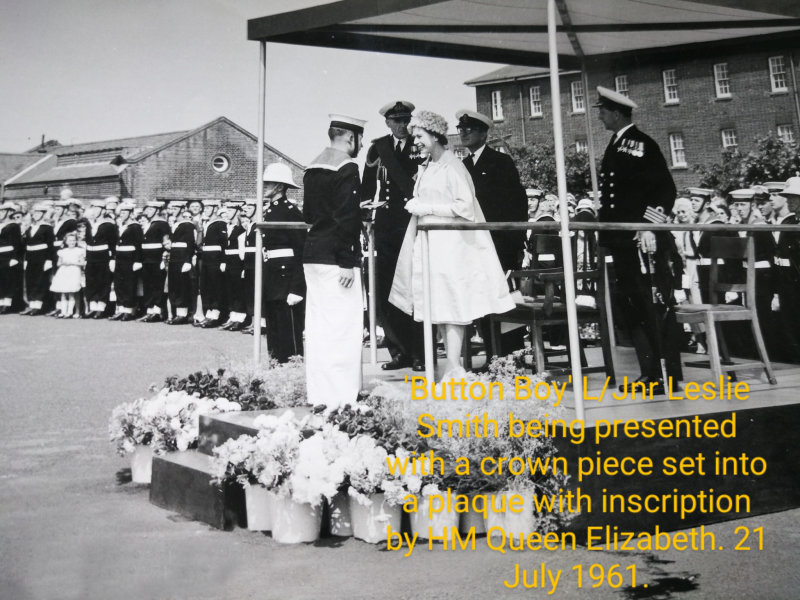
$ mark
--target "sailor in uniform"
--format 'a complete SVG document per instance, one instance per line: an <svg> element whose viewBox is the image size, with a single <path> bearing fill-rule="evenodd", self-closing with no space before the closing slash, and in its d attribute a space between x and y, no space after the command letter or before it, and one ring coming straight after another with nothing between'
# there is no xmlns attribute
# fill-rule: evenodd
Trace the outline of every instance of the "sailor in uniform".
<svg viewBox="0 0 800 600"><path fill-rule="evenodd" d="M86 236L85 297L89 305L89 312L87 318L99 319L104 317L110 298L112 279L113 264L118 236L118 229L114 219L114 210L118 202L114 196L102 201L92 201L87 213L90 222L91 230L87 229Z"/></svg>
<svg viewBox="0 0 800 600"><path fill-rule="evenodd" d="M4 202L0 207L0 315L11 311L14 300L17 295L24 250L24 246L21 227L11 216L20 209L13 202Z"/></svg>
<svg viewBox="0 0 800 600"><path fill-rule="evenodd" d="M774 266L772 310L777 313L778 329L781 334L778 358L794 362L800 361L800 319L796 310L800 304L800 233L783 231L774 233L777 247L774 262ZM800 176L788 179L784 188L771 194L771 203L776 224L785 225L798 225L798 219L794 211L800 202Z"/></svg>
<svg viewBox="0 0 800 600"><path fill-rule="evenodd" d="M171 325L183 325L189 323L189 311L192 301L193 288L192 281L192 275L196 250L196 230L192 214L187 210L181 210L170 232L168 268L168 293L173 315L167 323Z"/></svg>
<svg viewBox="0 0 800 600"><path fill-rule="evenodd" d="M34 205L31 212L31 225L23 237L25 245L25 281L28 306L21 314L32 316L38 316L43 314L43 302L47 299L52 271L56 258L55 238L53 226L45 221L45 216L49 209L45 203L41 202Z"/></svg>
<svg viewBox="0 0 800 600"><path fill-rule="evenodd" d="M142 212L147 221L142 242L142 272L143 304L146 310L146 314L138 320L144 322L156 322L164 320L165 299L166 265L164 261L164 239L169 237L171 229L163 215L164 202L156 200L147 201Z"/></svg>
<svg viewBox="0 0 800 600"><path fill-rule="evenodd" d="M266 323L267 345L271 356L280 363L286 363L292 355L303 355L303 334L305 318L305 302L306 288L302 262L302 254L306 236L305 229L270 229L265 232L263 250L264 262L262 286L262 299L263 313ZM281 163L274 163L267 166L264 173L264 205L263 216L265 222L294 222L303 223L303 215L293 202L287 198L287 189L300 189L293 179L290 167Z"/></svg>
<svg viewBox="0 0 800 600"><path fill-rule="evenodd" d="M243 279L244 245L245 230L241 223L239 214L242 203L230 201L226 204L227 236L224 262L225 268L223 274L226 302L228 310L228 319L220 328L224 330L239 331L243 329L246 316L244 283Z"/></svg>
<svg viewBox="0 0 800 600"><path fill-rule="evenodd" d="M142 247L144 236L141 225L133 219L133 212L136 206L133 199L124 199L118 206L119 214L118 218L119 238L116 248L116 254L114 274L114 288L117 299L117 313L108 319L112 320L129 321L134 320L137 307L137 298L136 293L139 274L142 268Z"/></svg>
<svg viewBox="0 0 800 600"><path fill-rule="evenodd" d="M222 303L223 297L223 281L224 271L226 267L224 258L227 245L227 223L223 215L219 215L220 205L219 201L207 200L204 205L207 217L203 224L202 246L200 252L200 291L202 308L205 313L205 319L195 324L202 328L217 328L220 324L220 312L224 307Z"/></svg>

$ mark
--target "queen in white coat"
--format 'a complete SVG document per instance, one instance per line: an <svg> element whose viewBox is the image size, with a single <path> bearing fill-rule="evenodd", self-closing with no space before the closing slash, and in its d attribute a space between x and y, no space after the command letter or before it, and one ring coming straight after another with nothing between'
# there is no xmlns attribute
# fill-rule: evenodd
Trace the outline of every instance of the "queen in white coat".
<svg viewBox="0 0 800 600"><path fill-rule="evenodd" d="M447 148L447 122L440 115L427 111L420 111L410 120L409 129L420 152L429 156L427 163L419 167L413 198L407 202L406 208L412 215L398 260L389 301L418 321L424 320L421 243L417 231L417 224L440 223L484 223L485 219L478 203L471 178L463 163ZM458 377L464 374L460 359L467 324L488 314L506 312L515 306L488 230L429 231L431 290L431 321L443 329L447 356L446 377Z"/></svg>

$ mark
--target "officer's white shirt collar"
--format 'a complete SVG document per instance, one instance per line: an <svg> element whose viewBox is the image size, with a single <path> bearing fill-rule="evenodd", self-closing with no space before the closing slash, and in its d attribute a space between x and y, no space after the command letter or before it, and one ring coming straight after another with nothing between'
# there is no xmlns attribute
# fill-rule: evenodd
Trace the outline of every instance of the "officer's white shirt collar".
<svg viewBox="0 0 800 600"><path fill-rule="evenodd" d="M477 163L483 151L486 147L486 143L479 148L479 149L472 153L471 154L472 160L473 158L473 164Z"/></svg>
<svg viewBox="0 0 800 600"><path fill-rule="evenodd" d="M613 142L615 143L621 138L625 131L626 131L632 127L633 127L634 123L630 123L630 124L624 127L617 131L614 135Z"/></svg>
<svg viewBox="0 0 800 600"><path fill-rule="evenodd" d="M402 139L398 138L393 135L392 136L393 144L393 148L397 148L398 141L400 144L400 151L404 150L408 138Z"/></svg>

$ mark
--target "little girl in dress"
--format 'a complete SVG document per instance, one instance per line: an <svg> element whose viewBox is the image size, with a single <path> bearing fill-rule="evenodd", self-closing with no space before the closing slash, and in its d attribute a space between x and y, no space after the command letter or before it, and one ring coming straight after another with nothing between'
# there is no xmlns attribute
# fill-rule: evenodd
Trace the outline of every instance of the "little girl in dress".
<svg viewBox="0 0 800 600"><path fill-rule="evenodd" d="M75 311L77 296L81 289L82 270L86 262L85 255L85 248L78 247L78 237L74 231L65 235L63 247L58 252L58 269L51 282L50 291L61 294L61 298L58 303L59 318L80 318L79 311Z"/></svg>

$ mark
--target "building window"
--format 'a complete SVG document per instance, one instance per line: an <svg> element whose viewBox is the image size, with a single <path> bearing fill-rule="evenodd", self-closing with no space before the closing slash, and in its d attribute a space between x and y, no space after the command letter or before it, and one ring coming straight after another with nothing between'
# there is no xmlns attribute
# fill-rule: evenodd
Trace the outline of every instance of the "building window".
<svg viewBox="0 0 800 600"><path fill-rule="evenodd" d="M212 160L212 167L215 171L219 173L223 173L229 170L230 166L230 159L226 156L222 154L216 154Z"/></svg>
<svg viewBox="0 0 800 600"><path fill-rule="evenodd" d="M721 132L722 145L724 149L736 148L738 145L736 133L736 129L723 129Z"/></svg>
<svg viewBox="0 0 800 600"><path fill-rule="evenodd" d="M576 152L579 153L588 153L588 145L587 141L583 140L576 140L575 147Z"/></svg>
<svg viewBox="0 0 800 600"><path fill-rule="evenodd" d="M543 115L541 96L541 91L539 86L532 86L529 91L530 99L530 112L531 116L535 117L539 117Z"/></svg>
<svg viewBox="0 0 800 600"><path fill-rule="evenodd" d="M575 81L571 83L571 92L573 113L585 113L585 106L583 85L582 81Z"/></svg>
<svg viewBox="0 0 800 600"><path fill-rule="evenodd" d="M679 103L678 87L676 73L675 69L663 70L663 79L665 103L670 104L675 104Z"/></svg>
<svg viewBox="0 0 800 600"><path fill-rule="evenodd" d="M784 56L769 57L769 67L772 92L783 92L788 91L785 65Z"/></svg>
<svg viewBox="0 0 800 600"><path fill-rule="evenodd" d="M615 77L615 91L627 97L629 94L627 75L620 75Z"/></svg>
<svg viewBox="0 0 800 600"><path fill-rule="evenodd" d="M716 93L717 98L731 98L730 82L727 63L718 63L720 64L715 64L713 68Z"/></svg>
<svg viewBox="0 0 800 600"><path fill-rule="evenodd" d="M492 106L492 118L496 121L503 120L503 115L502 98L501 91L497 90L491 92Z"/></svg>
<svg viewBox="0 0 800 600"><path fill-rule="evenodd" d="M679 133L669 134L669 140L671 153L672 165L674 167L687 167L683 136Z"/></svg>
<svg viewBox="0 0 800 600"><path fill-rule="evenodd" d="M780 140L784 142L790 144L795 142L794 133L792 125L777 125L777 135Z"/></svg>

